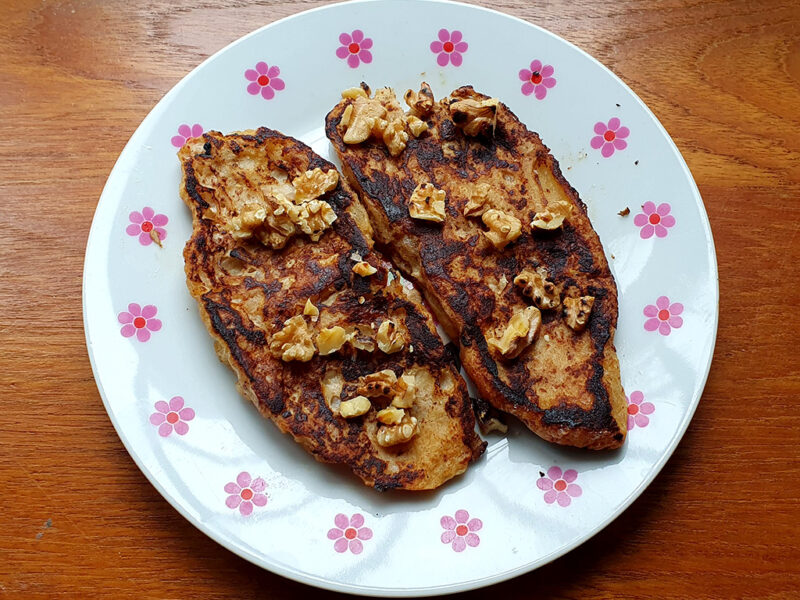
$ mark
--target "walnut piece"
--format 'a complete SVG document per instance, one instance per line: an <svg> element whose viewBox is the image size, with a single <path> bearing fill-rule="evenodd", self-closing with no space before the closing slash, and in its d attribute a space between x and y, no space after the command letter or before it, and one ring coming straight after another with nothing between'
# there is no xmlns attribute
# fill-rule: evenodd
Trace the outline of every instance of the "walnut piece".
<svg viewBox="0 0 800 600"><path fill-rule="evenodd" d="M434 96L428 83L423 82L418 93L408 89L404 95L404 100L411 110L411 114L418 117L423 117L428 115L433 110L434 102Z"/></svg>
<svg viewBox="0 0 800 600"><path fill-rule="evenodd" d="M410 135L405 130L405 124L403 119L397 118L389 121L379 120L377 127L381 132L382 138L391 156L396 157L405 149Z"/></svg>
<svg viewBox="0 0 800 600"><path fill-rule="evenodd" d="M273 335L270 344L270 351L272 355L287 362L294 360L305 362L310 361L316 351L312 337L312 332L302 315L297 315L284 322L284 327Z"/></svg>
<svg viewBox="0 0 800 600"><path fill-rule="evenodd" d="M293 205L289 210L289 216L292 222L294 223L315 242L319 240L324 231L329 228L337 218L336 214L327 202L320 200L308 200L297 206Z"/></svg>
<svg viewBox="0 0 800 600"><path fill-rule="evenodd" d="M356 396L354 398L341 402L339 408L339 415L347 419L361 416L369 412L371 405L370 400L362 396Z"/></svg>
<svg viewBox="0 0 800 600"><path fill-rule="evenodd" d="M306 302L303 313L305 316L309 316L314 323L319 317L319 309L312 303L310 297Z"/></svg>
<svg viewBox="0 0 800 600"><path fill-rule="evenodd" d="M488 202L490 198L491 189L488 183L484 182L477 185L474 193L470 198L464 208L463 213L466 217L478 217L482 215L489 209Z"/></svg>
<svg viewBox="0 0 800 600"><path fill-rule="evenodd" d="M391 406L377 412L377 417L378 421L386 425L397 425L401 423L405 415L405 410Z"/></svg>
<svg viewBox="0 0 800 600"><path fill-rule="evenodd" d="M428 126L426 122L413 115L411 115L406 117L406 121L409 129L414 136L415 137L419 137L423 133L428 130Z"/></svg>
<svg viewBox="0 0 800 600"><path fill-rule="evenodd" d="M416 418L405 415L401 423L393 426L386 426L379 429L377 433L377 443L383 447L389 447L407 442L413 438L418 432L418 424Z"/></svg>
<svg viewBox="0 0 800 600"><path fill-rule="evenodd" d="M541 323L541 314L538 308L529 306L516 312L509 321L501 337L488 339L487 344L506 358L515 358L521 354L524 349L532 343Z"/></svg>
<svg viewBox="0 0 800 600"><path fill-rule="evenodd" d="M378 346L384 353L389 354L400 351L404 346L406 341L403 326L396 324L392 319L386 319L380 324L377 334L377 340Z"/></svg>
<svg viewBox="0 0 800 600"><path fill-rule="evenodd" d="M360 324L353 327L348 328L349 341L354 348L370 352L375 352L375 342L373 339L373 333L371 329L368 325L362 325Z"/></svg>
<svg viewBox="0 0 800 600"><path fill-rule="evenodd" d="M595 299L593 296L585 296L581 297L568 297L564 299L564 311L567 325L572 329L576 331L582 331L585 327L588 321Z"/></svg>
<svg viewBox="0 0 800 600"><path fill-rule="evenodd" d="M369 98L365 92L356 96L352 104L352 112L348 121L345 125L346 129L343 139L345 144L357 144L365 141L373 134L373 130L378 122L386 116L386 109L378 100Z"/></svg>
<svg viewBox="0 0 800 600"><path fill-rule="evenodd" d="M429 183L417 185L412 194L409 200L409 213L412 218L437 222L443 222L445 218L445 200L446 194L444 190L439 190Z"/></svg>
<svg viewBox="0 0 800 600"><path fill-rule="evenodd" d="M476 136L490 132L494 134L498 104L498 100L494 98L483 100L466 99L457 101L450 104L449 108L453 122L462 129L465 135L470 136Z"/></svg>
<svg viewBox="0 0 800 600"><path fill-rule="evenodd" d="M376 268L365 261L360 261L355 264L353 268L353 272L363 277L367 277L377 272Z"/></svg>
<svg viewBox="0 0 800 600"><path fill-rule="evenodd" d="M293 179L291 183L295 190L295 195L294 202L298 204L305 200L313 200L323 195L336 187L339 180L338 172L333 168L326 172L319 168L306 171L297 177Z"/></svg>
<svg viewBox="0 0 800 600"><path fill-rule="evenodd" d="M275 249L283 248L288 241L296 232L296 227L289 214L294 204L281 194L277 194L274 198L267 198L268 208L265 209L261 223L251 226L247 237L253 233L262 243ZM236 225L235 220L231 220L232 224ZM234 237L238 237L234 232Z"/></svg>
<svg viewBox="0 0 800 600"><path fill-rule="evenodd" d="M326 356L341 349L344 344L348 342L350 338L345 329L339 326L335 326L322 329L317 336L316 344L321 356Z"/></svg>
<svg viewBox="0 0 800 600"><path fill-rule="evenodd" d="M547 272L543 267L539 267L536 271L526 269L521 272L514 278L513 283L522 288L522 294L532 299L536 306L542 309L552 309L558 307L560 303L559 292L558 288L552 281L547 278Z"/></svg>
<svg viewBox="0 0 800 600"><path fill-rule="evenodd" d="M353 98L354 99L360 97L368 98L369 96L367 92L361 87L355 87L344 90L341 94L343 99Z"/></svg>
<svg viewBox="0 0 800 600"><path fill-rule="evenodd" d="M530 227L546 230L553 230L561 227L564 221L571 215L572 209L572 205L564 200L549 202L544 210L536 213Z"/></svg>
<svg viewBox="0 0 800 600"><path fill-rule="evenodd" d="M495 247L501 250L507 245L520 237L522 224L520 220L513 216L496 209L488 209L481 217L483 222L490 230L484 234Z"/></svg>
<svg viewBox="0 0 800 600"><path fill-rule="evenodd" d="M404 373L397 381L395 388L396 393L391 402L392 406L400 408L410 408L414 403L416 395L416 376L412 373Z"/></svg>
<svg viewBox="0 0 800 600"><path fill-rule="evenodd" d="M367 375L361 378L357 390L358 393L370 398L381 397L389 397L392 393L397 380L395 373L391 370L387 369Z"/></svg>

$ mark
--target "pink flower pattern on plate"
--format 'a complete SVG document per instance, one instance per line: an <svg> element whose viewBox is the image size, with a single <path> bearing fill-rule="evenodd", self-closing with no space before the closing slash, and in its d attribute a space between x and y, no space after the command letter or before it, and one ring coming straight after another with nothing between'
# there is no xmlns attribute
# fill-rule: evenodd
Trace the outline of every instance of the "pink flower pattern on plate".
<svg viewBox="0 0 800 600"><path fill-rule="evenodd" d="M650 402L644 401L644 396L642 392L637 390L631 393L630 397L628 397L628 423L627 421L628 430L632 430L636 427L644 428L649 424L649 419L648 415L652 414L655 410L655 406Z"/></svg>
<svg viewBox="0 0 800 600"><path fill-rule="evenodd" d="M551 76L555 73L552 65L543 65L541 61L537 59L530 62L530 69L523 69L519 71L519 79L524 82L521 87L521 91L523 95L528 96L533 93L537 99L541 100L545 98L548 90L556 85L556 79Z"/></svg>
<svg viewBox="0 0 800 600"><path fill-rule="evenodd" d="M372 62L372 55L370 51L373 45L372 39L365 37L363 31L356 29L349 34L344 32L339 35L339 41L342 45L336 49L336 55L341 59L346 59L347 63L350 68L357 68L361 62L368 64Z"/></svg>
<svg viewBox="0 0 800 600"><path fill-rule="evenodd" d="M180 149L185 144L188 139L200 137L204 132L203 127L199 124L195 123L194 125L182 124L179 126L177 135L173 136L171 140L172 145Z"/></svg>
<svg viewBox="0 0 800 600"><path fill-rule="evenodd" d="M167 232L164 228L168 222L168 217L163 214L156 214L151 207L145 206L141 212L137 211L132 211L129 215L130 224L126 227L126 233L131 236L138 236L139 243L143 246L148 246L154 242L154 237L161 241L166 238Z"/></svg>
<svg viewBox="0 0 800 600"><path fill-rule="evenodd" d="M263 493L266 487L266 483L264 479L260 477L252 478L248 472L242 471L237 477L235 482L228 482L224 487L224 491L229 494L225 502L230 509L238 509L241 515L246 517L251 515L255 506L262 507L266 505L268 500L267 496Z"/></svg>
<svg viewBox="0 0 800 600"><path fill-rule="evenodd" d="M129 303L127 311L123 311L118 314L118 320L122 325L120 332L122 336L128 338L134 336L141 342L147 342L151 336L151 332L156 332L160 330L162 326L162 322L158 319L154 318L157 313L157 308L153 305L147 305L143 307L136 303Z"/></svg>
<svg viewBox="0 0 800 600"><path fill-rule="evenodd" d="M163 437L167 437L174 431L179 435L184 436L189 430L188 422L196 417L193 408L185 407L184 399L179 396L174 396L168 403L162 400L155 403L156 412L152 413L149 419L151 424L158 427L158 433Z"/></svg>
<svg viewBox="0 0 800 600"><path fill-rule="evenodd" d="M645 331L653 331L657 330L661 335L666 336L670 334L673 328L680 328L683 324L683 319L679 315L683 313L684 308L682 304L677 302L671 304L668 297L662 296L657 299L656 305L647 305L643 310L644 317L648 317L644 324Z"/></svg>
<svg viewBox="0 0 800 600"><path fill-rule="evenodd" d="M468 511L462 509L456 511L454 517L447 515L441 517L440 523L445 531L441 535L441 542L445 544L451 544L452 549L456 552L463 552L467 546L476 547L480 544L480 538L475 532L479 531L482 527L482 521L477 518L470 519Z"/></svg>
<svg viewBox="0 0 800 600"><path fill-rule="evenodd" d="M247 92L252 95L256 95L260 93L263 98L267 100L274 98L276 91L282 91L285 87L285 82L277 76L281 73L279 67L275 66L270 67L267 63L260 61L255 65L255 69L247 69L245 72L245 78L250 82L247 87Z"/></svg>
<svg viewBox="0 0 800 600"><path fill-rule="evenodd" d="M334 545L334 550L339 553L345 553L348 549L354 554L360 554L363 550L363 542L372 538L373 534L372 529L363 526L365 521L363 515L357 513L352 515L349 519L346 515L340 513L335 516L334 521L335 527L330 529L327 533L328 539L335 540Z"/></svg>
<svg viewBox="0 0 800 600"><path fill-rule="evenodd" d="M468 44L463 41L462 33L458 30L449 31L443 28L438 31L438 40L433 41L430 45L430 50L437 55L437 63L443 67L451 63L453 66L457 67L461 65L463 60L462 54L468 50Z"/></svg>
<svg viewBox="0 0 800 600"><path fill-rule="evenodd" d="M576 498L582 495L582 488L575 482L579 474L573 469L568 469L562 472L561 468L557 466L551 466L548 470L546 475L540 472L541 476L537 483L537 487L545 492L544 497L545 502L549 504L556 502L562 507L566 507L571 504L572 498Z"/></svg>
<svg viewBox="0 0 800 600"><path fill-rule="evenodd" d="M634 217L634 223L637 227L641 227L640 233L641 239L649 239L654 234L660 238L666 237L668 233L668 229L674 226L676 222L675 217L670 214L671 208L670 204L666 203L662 203L657 206L651 201L647 201L642 206L642 212L638 214Z"/></svg>
<svg viewBox="0 0 800 600"><path fill-rule="evenodd" d="M594 131L597 135L591 139L590 146L595 149L601 149L601 155L606 158L610 157L614 154L615 150L621 151L627 147L627 143L624 138L629 137L630 131L627 127L622 126L619 118L613 117L607 123L597 122L594 127Z"/></svg>

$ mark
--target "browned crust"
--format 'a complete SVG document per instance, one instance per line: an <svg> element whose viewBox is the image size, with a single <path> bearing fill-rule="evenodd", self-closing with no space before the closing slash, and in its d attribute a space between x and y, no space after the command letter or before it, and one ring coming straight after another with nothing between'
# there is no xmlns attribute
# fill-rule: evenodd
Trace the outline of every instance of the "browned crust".
<svg viewBox="0 0 800 600"><path fill-rule="evenodd" d="M254 149L263 149L265 157L293 175L317 167L327 170L335 168L302 143L270 129L262 128L253 133L224 136L214 131L203 135L202 151L193 151L189 144L179 152L183 167L182 198L192 211L194 231L184 250L188 288L199 304L202 319L214 339L217 355L237 373L239 389L261 412L321 461L348 465L365 483L378 489L430 489L459 474L486 448L474 431L475 421L465 386L436 333L431 317L419 300L404 291L398 279L387 285L391 266L373 249L369 228L359 202L344 180L324 197L339 217L316 245L298 237L278 252L255 242L236 240L203 215L216 191L199 184L196 169ZM398 374L415 363L426 365L437 384L430 406L419 407L420 434L410 445L395 451L379 448L374 441L375 417L348 421L333 413L319 385L327 369L340 368L345 382L352 382L362 375L389 368ZM370 323L390 312L405 311L414 351L386 355L381 352L314 357L309 363L286 363L272 357L267 348L271 332L296 313L308 297L318 298L338 292L331 307L355 323ZM229 255L256 271L259 276L231 276L220 264ZM379 270L370 278L361 278L352 272L354 250ZM257 295L264 324L259 328L242 308L241 300ZM283 289L282 280L290 276L296 279L288 289ZM453 384L449 392L442 389L441 383Z"/></svg>
<svg viewBox="0 0 800 600"><path fill-rule="evenodd" d="M620 447L626 434L625 402L613 340L617 319L617 290L600 242L589 221L584 204L562 174L557 162L535 133L529 131L505 105L500 105L494 137L466 138L449 118L448 99L441 100L428 120L430 130L418 138L409 140L407 149L397 158L391 158L382 143L370 142L355 146L343 144L340 117L349 100L342 100L326 117L326 133L344 165L343 171L364 202L377 238L397 266L419 284L435 313L451 336L460 340L463 365L481 393L491 404L516 416L538 435L556 443L598 449ZM486 278L507 276L510 281L522 268L542 263L555 281L565 287L573 286L596 299L586 333L576 334L564 326L554 311L544 311L542 333L557 334L568 356L559 367L581 385L548 388L548 379L555 381L561 377L556 367L543 368L540 342L515 361L496 362L488 350L485 332L487 324L525 303L512 285L499 297L487 287ZM507 186L508 202L527 223L532 219L537 196L558 192L574 204L574 215L556 232L531 234L529 229L501 254L483 244L479 233L464 240L453 233L466 227L460 187L495 178L501 172L514 183ZM447 217L443 227L410 219L406 204L415 186L425 180L448 191ZM454 91L450 98L488 98L467 86ZM451 156L444 156L443 144L449 144ZM560 189L552 191L551 182Z"/></svg>

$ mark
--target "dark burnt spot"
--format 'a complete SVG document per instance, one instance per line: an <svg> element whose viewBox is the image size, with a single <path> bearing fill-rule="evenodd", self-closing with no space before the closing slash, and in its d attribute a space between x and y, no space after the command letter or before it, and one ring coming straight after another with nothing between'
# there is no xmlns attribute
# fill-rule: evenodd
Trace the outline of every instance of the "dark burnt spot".
<svg viewBox="0 0 800 600"><path fill-rule="evenodd" d="M446 360L452 363L455 367L456 371L460 371L462 366L460 358L460 352L458 346L454 342L450 341L444 347L444 355Z"/></svg>
<svg viewBox="0 0 800 600"><path fill-rule="evenodd" d="M199 206L204 209L209 207L209 204L202 198L197 189L199 184L196 178L195 171L192 164L191 159L187 160L183 164L185 176L185 188L190 198Z"/></svg>
<svg viewBox="0 0 800 600"><path fill-rule="evenodd" d="M368 179L357 165L350 165L365 194L379 201L390 222L396 222L406 217L407 211L402 195L398 194L397 184L393 179L384 173L380 172L373 172Z"/></svg>
<svg viewBox="0 0 800 600"><path fill-rule="evenodd" d="M415 362L422 364L432 363L442 358L442 344L441 339L436 333L432 333L428 328L426 319L415 311L415 307L410 302L406 308L406 318L405 322L410 334L414 349L411 359Z"/></svg>
<svg viewBox="0 0 800 600"><path fill-rule="evenodd" d="M454 140L458 137L458 129L453 121L449 119L443 119L440 126L439 131L441 139L446 141L450 141Z"/></svg>
<svg viewBox="0 0 800 600"><path fill-rule="evenodd" d="M232 151L235 155L237 155L242 152L242 147L234 140L230 140L229 142L229 146Z"/></svg>
<svg viewBox="0 0 800 600"><path fill-rule="evenodd" d="M266 297L270 297L281 289L283 285L278 281L272 281L264 283L258 281L248 276L244 280L244 285L247 290L258 288L262 289Z"/></svg>

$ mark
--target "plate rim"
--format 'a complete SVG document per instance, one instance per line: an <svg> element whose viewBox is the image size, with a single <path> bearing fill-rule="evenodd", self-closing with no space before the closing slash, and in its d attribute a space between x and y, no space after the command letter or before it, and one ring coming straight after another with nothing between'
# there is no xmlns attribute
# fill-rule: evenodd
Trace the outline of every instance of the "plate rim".
<svg viewBox="0 0 800 600"><path fill-rule="evenodd" d="M695 180L676 144L656 115L622 79L592 55L566 39L534 23L499 10L452 0L414 0L418 3L447 5L459 10L465 9L489 13L524 24L576 51L607 73L623 87L645 112L663 135L689 183L693 198L698 208L710 266L709 278L713 286L713 317L712 330L699 391L689 404L685 414L663 453L642 480L618 506L600 523L577 536L567 544L527 564L488 576L463 582L412 588L388 588L340 583L276 563L268 563L264 558L237 544L236 539L209 527L201 520L191 515L180 500L170 495L146 466L115 417L97 370L88 320L87 301L87 277L99 225L97 218L105 198L113 193L110 184L115 173L124 166L143 131L143 125L180 92L189 78L207 64L234 47L263 32L310 13L332 10L352 9L354 5L389 3L397 0L349 0L300 11L260 27L232 41L195 66L165 93L147 113L122 149L107 178L93 214L84 257L81 292L84 333L93 376L107 414L120 440L137 467L164 499L191 524L209 538L227 550L263 569L297 582L336 592L377 597L414 597L449 594L481 588L511 579L542 567L574 550L599 533L626 511L660 473L682 439L696 411L708 380L718 334L719 312L719 275L714 239L706 209Z"/></svg>

